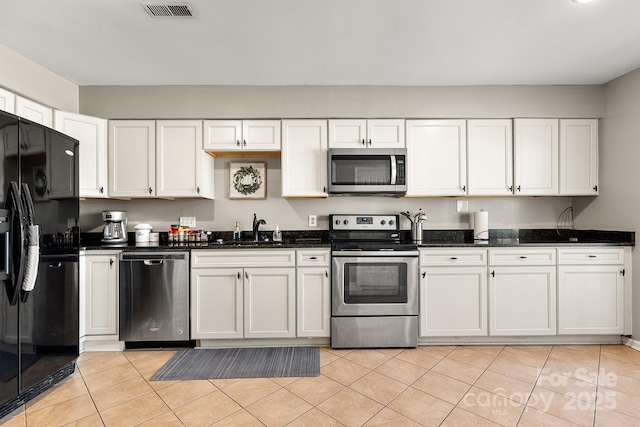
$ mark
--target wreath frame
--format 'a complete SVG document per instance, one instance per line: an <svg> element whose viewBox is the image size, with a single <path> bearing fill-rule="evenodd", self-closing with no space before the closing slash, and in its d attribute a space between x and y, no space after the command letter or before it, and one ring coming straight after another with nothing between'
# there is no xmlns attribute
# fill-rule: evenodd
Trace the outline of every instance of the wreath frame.
<svg viewBox="0 0 640 427"><path fill-rule="evenodd" d="M253 162L249 163L229 162L229 199L266 199L266 162Z"/></svg>

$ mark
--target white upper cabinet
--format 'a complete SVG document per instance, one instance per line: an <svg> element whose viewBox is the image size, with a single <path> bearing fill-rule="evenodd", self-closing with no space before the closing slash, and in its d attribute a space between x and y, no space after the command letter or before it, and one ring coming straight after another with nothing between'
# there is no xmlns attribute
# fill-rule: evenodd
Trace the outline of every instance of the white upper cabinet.
<svg viewBox="0 0 640 427"><path fill-rule="evenodd" d="M214 168L214 159L203 151L202 120L167 120L156 122L156 197L198 197L213 198L214 190L213 182Z"/></svg>
<svg viewBox="0 0 640 427"><path fill-rule="evenodd" d="M408 168L408 187L407 196L457 196L466 194L467 179L466 170L467 145L466 120L407 120L406 125L406 141L409 164Z"/></svg>
<svg viewBox="0 0 640 427"><path fill-rule="evenodd" d="M281 124L280 120L204 120L204 150L224 152L231 151L252 151L257 152L280 151L281 147Z"/></svg>
<svg viewBox="0 0 640 427"><path fill-rule="evenodd" d="M107 120L100 118L59 111L54 111L54 128L59 131L74 138L79 141L79 197L98 198L107 198L108 194L107 177Z"/></svg>
<svg viewBox="0 0 640 427"><path fill-rule="evenodd" d="M514 174L515 194L528 196L551 195L558 195L558 119L514 119L515 134L514 141Z"/></svg>
<svg viewBox="0 0 640 427"><path fill-rule="evenodd" d="M334 120L329 120L329 148L405 148L404 119L373 119L369 120L359 119L336 119Z"/></svg>
<svg viewBox="0 0 640 427"><path fill-rule="evenodd" d="M598 119L562 119L560 123L560 195L588 195L593 196L598 195Z"/></svg>
<svg viewBox="0 0 640 427"><path fill-rule="evenodd" d="M53 110L50 108L25 98L16 95L15 114L39 124L49 127L53 127Z"/></svg>
<svg viewBox="0 0 640 427"><path fill-rule="evenodd" d="M139 121L118 120L109 122L109 197L138 198L152 198L156 197L177 198L213 198L214 159L202 151L202 120L173 120L159 121L145 120Z"/></svg>
<svg viewBox="0 0 640 427"><path fill-rule="evenodd" d="M15 114L15 103L16 95L13 93L2 88L0 88L0 110L10 113Z"/></svg>
<svg viewBox="0 0 640 427"><path fill-rule="evenodd" d="M282 182L282 197L327 197L327 120L283 120L281 164Z"/></svg>
<svg viewBox="0 0 640 427"><path fill-rule="evenodd" d="M109 142L108 146L109 158L109 196L128 198L132 197L141 198L154 198L156 193L155 182L156 167L155 162L156 149L155 139L155 120L117 120L109 122ZM176 163L181 159L175 158Z"/></svg>
<svg viewBox="0 0 640 427"><path fill-rule="evenodd" d="M513 167L512 120L508 119L498 120L467 120L468 140L468 195L513 195Z"/></svg>

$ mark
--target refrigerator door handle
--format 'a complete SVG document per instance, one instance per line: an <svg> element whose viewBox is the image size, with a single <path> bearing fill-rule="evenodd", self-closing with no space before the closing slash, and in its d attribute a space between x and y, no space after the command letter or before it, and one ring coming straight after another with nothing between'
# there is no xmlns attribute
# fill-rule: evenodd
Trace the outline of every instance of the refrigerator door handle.
<svg viewBox="0 0 640 427"><path fill-rule="evenodd" d="M24 261L24 273L23 280L21 284L21 301L26 304L30 292L34 289L36 282L38 271L39 260L40 256L39 237L40 232L39 227L35 222L33 203L28 185L23 182L22 187L21 198L24 206L26 227L27 234L26 239L26 251Z"/></svg>
<svg viewBox="0 0 640 427"><path fill-rule="evenodd" d="M16 305L19 297L22 283L24 279L25 255L25 234L23 204L21 198L18 183L11 180L6 199L5 207L12 209L10 224L10 230L8 234L9 248L9 262L7 270L8 277L5 281L5 287L10 305ZM18 243L18 248L14 248L14 242ZM15 239L16 235L20 239Z"/></svg>
<svg viewBox="0 0 640 427"><path fill-rule="evenodd" d="M0 236L4 236L4 255L2 258L3 264L0 268L0 280L4 281L10 278L10 244L11 232L10 234L11 226L11 211L4 209L0 209Z"/></svg>

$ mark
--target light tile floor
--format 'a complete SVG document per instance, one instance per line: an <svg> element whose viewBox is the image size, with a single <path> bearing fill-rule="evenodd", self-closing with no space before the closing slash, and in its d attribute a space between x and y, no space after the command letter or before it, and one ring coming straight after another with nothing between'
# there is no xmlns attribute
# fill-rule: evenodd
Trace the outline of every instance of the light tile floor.
<svg viewBox="0 0 640 427"><path fill-rule="evenodd" d="M430 346L404 350L345 350L321 349L321 376L309 378L277 378L151 382L150 377L173 355L175 351L140 351L85 353L80 356L75 374L0 422L7 426L244 426L517 426L640 426L640 353L623 345L592 345L588 346Z"/></svg>

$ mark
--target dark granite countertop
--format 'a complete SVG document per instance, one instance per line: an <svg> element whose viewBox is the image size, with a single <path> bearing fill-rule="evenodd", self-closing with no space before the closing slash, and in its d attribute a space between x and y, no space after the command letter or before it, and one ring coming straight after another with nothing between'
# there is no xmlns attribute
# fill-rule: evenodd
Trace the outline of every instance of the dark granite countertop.
<svg viewBox="0 0 640 427"><path fill-rule="evenodd" d="M490 229L489 234L489 241L480 243L473 242L473 230L425 230L420 248L455 247L538 247L561 246L635 246L635 232L598 230L542 229ZM260 242L251 242L250 233L244 232L241 242L232 241L232 231L212 232L209 238L209 243L182 243L168 244L167 233L160 233L160 240L158 244L145 246L135 245L135 235L129 232L129 246L121 247L106 247L101 245L102 233L83 233L81 237L81 247L86 250L98 250L115 249L133 251L180 250L203 249L265 249L330 248L329 231L325 230L301 231L282 231L283 241L278 243L264 238L271 238L271 232L260 232ZM405 242L411 242L411 230L401 230L401 239Z"/></svg>
<svg viewBox="0 0 640 427"><path fill-rule="evenodd" d="M422 243L418 247L538 247L561 246L635 246L635 232L596 230L554 229L490 229L489 234L489 240L484 242L474 242L472 230L425 230Z"/></svg>

